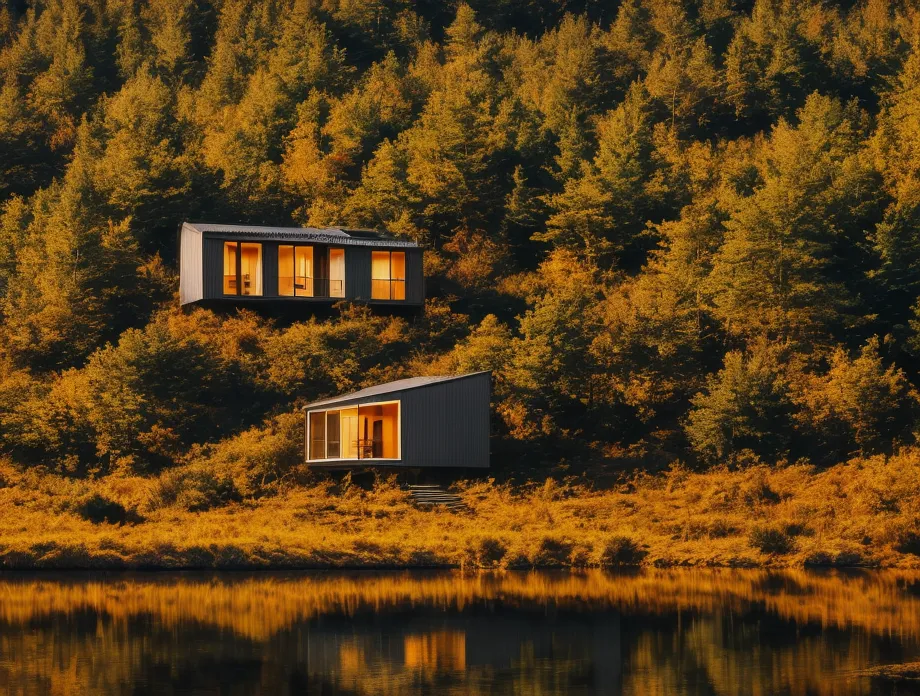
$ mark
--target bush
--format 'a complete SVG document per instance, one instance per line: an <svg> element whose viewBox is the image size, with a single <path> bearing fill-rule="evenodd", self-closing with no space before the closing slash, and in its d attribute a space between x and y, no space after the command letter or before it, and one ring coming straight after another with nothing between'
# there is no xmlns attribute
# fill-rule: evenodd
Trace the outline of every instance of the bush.
<svg viewBox="0 0 920 696"><path fill-rule="evenodd" d="M241 499L231 478L221 477L205 471L189 471L183 481L183 486L176 499L177 505L191 512L205 511L215 507L219 507Z"/></svg>
<svg viewBox="0 0 920 696"><path fill-rule="evenodd" d="M898 536L896 546L896 550L902 553L906 553L920 556L920 532L914 529L901 532Z"/></svg>
<svg viewBox="0 0 920 696"><path fill-rule="evenodd" d="M106 522L113 524L120 524L126 522L129 516L128 511L121 504L98 493L93 493L76 504L74 512L81 517L96 524Z"/></svg>
<svg viewBox="0 0 920 696"><path fill-rule="evenodd" d="M569 566L571 554L573 549L573 544L566 540L562 540L549 536L545 536L540 542L531 560L533 566L550 567Z"/></svg>
<svg viewBox="0 0 920 696"><path fill-rule="evenodd" d="M220 476L208 471L196 468L183 468L165 472L156 481L151 492L149 505L153 508L167 507L175 505L191 512L199 512L240 500L240 496L232 479L227 476Z"/></svg>
<svg viewBox="0 0 920 696"><path fill-rule="evenodd" d="M486 537L480 540L475 551L475 560L480 567L485 567L497 565L500 563L507 553L507 546L501 541L491 537Z"/></svg>
<svg viewBox="0 0 920 696"><path fill-rule="evenodd" d="M298 413L286 413L269 420L260 427L254 427L217 444L207 450L204 457L195 462L196 467L213 472L219 472L221 476L230 480L238 493L245 497L258 497L276 492L279 484L303 459L303 415Z"/></svg>
<svg viewBox="0 0 920 696"><path fill-rule="evenodd" d="M601 555L601 564L604 566L617 566L638 565L645 556L645 552L641 549L637 543L630 538L625 536L614 536L609 539L605 545Z"/></svg>
<svg viewBox="0 0 920 696"><path fill-rule="evenodd" d="M792 552L795 546L793 538L788 535L785 531L779 529L768 527L755 527L751 532L749 538L750 545L763 553L773 555L784 555Z"/></svg>

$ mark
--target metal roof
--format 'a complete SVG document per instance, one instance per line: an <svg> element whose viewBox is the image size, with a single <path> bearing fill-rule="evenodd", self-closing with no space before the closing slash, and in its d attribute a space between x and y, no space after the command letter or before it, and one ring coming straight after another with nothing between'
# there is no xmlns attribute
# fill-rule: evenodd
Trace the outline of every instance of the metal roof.
<svg viewBox="0 0 920 696"><path fill-rule="evenodd" d="M339 227L320 228L308 227L286 227L184 222L183 226L198 232L216 234L222 237L244 239L255 239L271 241L306 241L351 246L418 248L418 244L412 241L394 238L387 233L374 230L358 229Z"/></svg>
<svg viewBox="0 0 920 696"><path fill-rule="evenodd" d="M485 374L490 374L490 371L481 371L461 375L445 376L423 376L399 380L370 387L350 393L313 402L303 407L304 410L319 406L336 404L361 398L375 396L381 396L393 393L429 386L434 384L462 379L468 377Z"/></svg>

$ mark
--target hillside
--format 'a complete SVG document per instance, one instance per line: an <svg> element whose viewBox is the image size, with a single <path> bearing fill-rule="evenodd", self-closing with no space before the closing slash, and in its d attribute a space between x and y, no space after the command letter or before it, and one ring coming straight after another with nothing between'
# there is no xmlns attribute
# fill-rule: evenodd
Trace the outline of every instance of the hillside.
<svg viewBox="0 0 920 696"><path fill-rule="evenodd" d="M850 460L911 462L920 409L920 6L911 1L805 2L702 0L436 2L315 0L16 0L0 9L0 461L13 489L36 476L111 492L121 479L172 492L161 505L184 511L245 504L288 494L301 481L297 405L398 377L490 369L494 372L493 475L516 483L568 476L603 488L625 472L804 467L816 475ZM183 220L279 225L344 225L382 229L424 245L429 300L418 318L388 316L342 304L332 317L280 322L249 312L180 311L177 299L176 230ZM911 528L909 500L894 499L886 509Z"/></svg>

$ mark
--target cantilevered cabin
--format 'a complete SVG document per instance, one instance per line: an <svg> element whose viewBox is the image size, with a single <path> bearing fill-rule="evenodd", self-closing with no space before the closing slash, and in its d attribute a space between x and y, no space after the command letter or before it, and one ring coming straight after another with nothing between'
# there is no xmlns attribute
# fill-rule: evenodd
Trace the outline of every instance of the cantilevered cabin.
<svg viewBox="0 0 920 696"><path fill-rule="evenodd" d="M304 407L305 423L305 459L308 464L319 467L390 466L416 468L488 468L489 458L491 372L478 372L457 376L416 377L374 386L352 393L315 402Z"/></svg>
<svg viewBox="0 0 920 696"><path fill-rule="evenodd" d="M180 304L239 305L317 303L328 304L345 299L393 307L423 305L424 285L422 250L416 243L391 237L381 232L342 228L268 227L184 222L179 232Z"/></svg>

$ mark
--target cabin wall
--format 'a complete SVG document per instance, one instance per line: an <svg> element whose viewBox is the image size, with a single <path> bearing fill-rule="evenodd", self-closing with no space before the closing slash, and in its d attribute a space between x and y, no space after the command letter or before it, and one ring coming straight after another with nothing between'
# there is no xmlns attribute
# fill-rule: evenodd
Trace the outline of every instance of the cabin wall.
<svg viewBox="0 0 920 696"><path fill-rule="evenodd" d="M278 252L279 242L262 242L263 288L263 297L275 298L279 297L278 292L279 283Z"/></svg>
<svg viewBox="0 0 920 696"><path fill-rule="evenodd" d="M423 266L423 254L421 249L406 249L406 266L406 302L414 304L423 304L425 297L425 284Z"/></svg>
<svg viewBox="0 0 920 696"><path fill-rule="evenodd" d="M221 298L223 294L223 240L205 237L203 245L203 298L208 299Z"/></svg>
<svg viewBox="0 0 920 696"><path fill-rule="evenodd" d="M409 390L402 392L402 458L404 466L417 467L458 467L485 468L489 467L490 425L490 374L483 374Z"/></svg>
<svg viewBox="0 0 920 696"><path fill-rule="evenodd" d="M180 304L186 304L203 299L202 233L183 224L180 234Z"/></svg>
<svg viewBox="0 0 920 696"><path fill-rule="evenodd" d="M346 263L345 282L346 298L360 300L369 300L371 296L371 249L367 247L346 247L345 254Z"/></svg>

